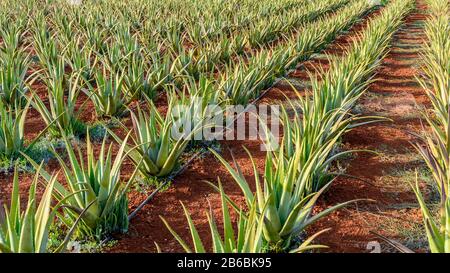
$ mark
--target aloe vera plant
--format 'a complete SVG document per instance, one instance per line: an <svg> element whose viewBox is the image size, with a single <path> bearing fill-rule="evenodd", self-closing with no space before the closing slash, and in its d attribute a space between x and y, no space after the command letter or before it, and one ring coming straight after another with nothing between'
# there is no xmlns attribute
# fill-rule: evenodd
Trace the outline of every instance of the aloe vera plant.
<svg viewBox="0 0 450 273"><path fill-rule="evenodd" d="M232 69L229 73L224 75L222 79L221 88L223 93L223 97L231 103L236 104L241 104L245 105L249 103L251 99L257 97L257 95L260 90L258 90L259 83L269 75L267 71L262 70L255 67L251 67L244 63L242 63L241 66L237 66Z"/></svg>
<svg viewBox="0 0 450 273"><path fill-rule="evenodd" d="M169 113L173 121L175 128L186 130L188 132L194 132L193 141L205 140L205 136L202 134L201 137L197 137L197 133L202 133L204 129L215 127L216 128L221 127L220 123L213 118L221 115L223 111L221 107L220 94L215 88L214 83L206 77L202 76L196 81L191 77L184 81L183 88L179 93L176 88L167 87L166 89L168 93L170 104L174 106Z"/></svg>
<svg viewBox="0 0 450 273"><path fill-rule="evenodd" d="M16 108L14 112L10 110L0 101L0 121L1 125L0 130L0 154L8 158L16 158L20 153L20 151L25 151L24 136L24 129L27 112L29 108L29 104L22 109L24 110Z"/></svg>
<svg viewBox="0 0 450 273"><path fill-rule="evenodd" d="M264 252L264 245L262 233L263 214L259 216L254 206L247 214L240 209L238 213L239 217L237 223L237 233L234 232L231 215L229 210L228 197L226 196L220 183L219 184L219 190L221 198L222 214L224 222L223 227L223 238L218 229L216 221L212 212L205 212L207 217L211 233L211 237L213 242L213 247L212 251L215 253L260 253ZM193 222L189 213L183 203L181 203L191 232L194 249L193 251L186 242L173 230L165 219L161 217L163 222L174 237L180 244L187 253L205 253L206 249Z"/></svg>
<svg viewBox="0 0 450 273"><path fill-rule="evenodd" d="M33 35L33 47L36 51L36 55L38 58L40 63L43 67L47 77L50 77L52 72L53 66L58 65L58 61L62 58L59 57L59 49L57 44L54 40L55 35L50 31L45 19L45 14L40 13L35 16L32 21L33 29L32 27Z"/></svg>
<svg viewBox="0 0 450 273"><path fill-rule="evenodd" d="M164 119L150 100L148 102L149 114L145 113L138 105L137 110L137 114L131 111L131 117L133 124L132 130L127 129L124 125L123 127L130 134L133 145L128 144L111 130L108 130L117 142L125 147L129 157L136 166L142 161L142 163L139 168L140 172L143 177L148 179L152 177L164 177L170 175L176 168L179 164L180 157L186 148L189 142L197 129L179 137L175 138L172 135L174 121L171 114L172 110L175 105L176 99L171 99L169 103L168 113Z"/></svg>
<svg viewBox="0 0 450 273"><path fill-rule="evenodd" d="M80 36L75 40L71 40L66 46L64 53L65 58L72 71L76 73L80 73L83 80L90 82L94 79L96 68L98 61L98 56L94 53L93 49L85 45L81 46L83 42Z"/></svg>
<svg viewBox="0 0 450 273"><path fill-rule="evenodd" d="M283 156L288 160L298 156L298 165L300 169L307 168L311 173L311 179L306 181L304 186L305 196L311 193L321 190L323 186L329 183L332 178L328 171L333 160L337 160L354 151L347 151L337 152L335 148L342 136L351 129L369 123L381 120L375 117L366 117L350 116L348 108L346 110L346 105L337 109L328 112L324 115L311 106L308 96L304 98L299 93L297 102L289 101L291 108L289 111L294 113L292 118L288 113L288 110L283 106L281 119L283 127L283 140L281 144L283 149ZM279 154L278 156L279 160L281 159Z"/></svg>
<svg viewBox="0 0 450 273"><path fill-rule="evenodd" d="M260 176L250 152L247 150L252 163L256 188L256 195L251 190L250 185L245 178L236 162L234 161L235 169L222 157L216 152L211 150L225 167L242 190L248 207L256 206L256 212L264 215L263 228L264 239L268 242L271 251L283 251L291 247L291 239L317 220L338 209L354 201L351 201L336 205L312 216L312 210L314 205L319 197L328 186L324 186L319 192L307 192L306 185L313 177L314 173L312 167L319 168L325 165L328 161L323 153L317 152L301 170L299 167L299 161L300 153L288 160L284 159L284 152L281 148L276 158L268 151L265 162L264 181L260 180ZM330 149L330 146L323 148Z"/></svg>
<svg viewBox="0 0 450 273"><path fill-rule="evenodd" d="M64 203L60 202L53 206L52 201L52 195L56 179L55 175L51 177L39 202L36 195L36 190L40 174L36 174L32 184L29 190L28 201L24 211L21 210L21 205L19 187L18 169L15 168L13 183L13 189L11 195L11 202L9 208L5 205L0 208L0 253L43 253L48 251L49 231L50 227L56 218L58 209L62 208ZM73 227L67 234L62 243L56 248L55 252L60 252L64 251L74 230Z"/></svg>
<svg viewBox="0 0 450 273"><path fill-rule="evenodd" d="M49 127L44 128L41 132L28 143L25 143L25 123L31 100L23 107L15 106L12 110L0 101L0 156L13 161L19 157L20 157L20 153L28 153L34 146L40 138L46 132Z"/></svg>
<svg viewBox="0 0 450 273"><path fill-rule="evenodd" d="M177 75L176 69L177 65L177 61L171 59L170 55L159 56L159 54L153 52L149 54L150 58L150 66L147 72L147 87L144 91L146 97L153 99L156 95L157 92L162 90L165 85L170 83L174 81Z"/></svg>
<svg viewBox="0 0 450 273"><path fill-rule="evenodd" d="M9 23L4 22L0 31L0 37L2 38L3 42L1 47L3 52L7 54L13 54L17 51L21 49L24 39L26 28L26 21L24 18L18 17L14 23L8 22Z"/></svg>
<svg viewBox="0 0 450 273"><path fill-rule="evenodd" d="M148 78L147 71L149 70L147 62L140 52L133 52L130 56L126 68L124 68L125 73L124 76L124 83L126 91L130 99L139 99L144 96L148 96L150 98L154 98L156 95L156 88L153 86L151 86ZM158 85L159 83L154 84Z"/></svg>
<svg viewBox="0 0 450 273"><path fill-rule="evenodd" d="M61 137L61 130L68 135L78 135L84 132L84 125L79 118L81 111L83 111L83 107L76 109L77 104L80 92L81 92L81 71L72 73L68 78L65 74L65 63L64 58L58 58L58 60L51 67L46 74L49 74L46 76L41 76L46 84L47 86L48 107L44 102L36 93L33 93L33 98L32 105L41 115L44 121L49 128L50 134L56 137Z"/></svg>
<svg viewBox="0 0 450 273"><path fill-rule="evenodd" d="M26 103L25 95L28 91L26 84L26 76L30 61L29 55L24 52L23 49L17 49L11 50L7 48L0 48L0 97L4 104L15 106L13 105L22 106Z"/></svg>
<svg viewBox="0 0 450 273"><path fill-rule="evenodd" d="M106 138L103 141L98 158L94 156L94 149L87 131L86 146L87 166L85 166L82 154L78 146L78 157L68 138L64 136L65 147L69 158L69 164L66 164L62 157L54 150L53 151L62 169L65 178L66 184L56 181L54 182L55 186L54 196L59 201L66 200L67 214L67 218L64 218L64 222L69 226L73 225L77 218L81 216L81 222L77 227L78 235L101 237L111 232L126 232L128 228L128 206L127 191L134 180L137 173L137 168L125 184L120 178L120 169L126 156L125 150L125 146L128 136L117 152L114 161L112 146L107 147ZM39 168L39 165L29 157L25 155L32 165L36 168L47 183L51 183L53 177L44 170Z"/></svg>
<svg viewBox="0 0 450 273"><path fill-rule="evenodd" d="M124 77L124 72L119 72L109 71L113 74L108 76L108 73L105 66L102 71L97 71L95 78L96 83L96 87L89 84L89 89L86 93L91 99L95 107L98 116L108 118L121 116L126 110L126 106L129 102L130 98L125 88Z"/></svg>
<svg viewBox="0 0 450 273"><path fill-rule="evenodd" d="M211 237L213 242L212 253L264 253L268 251L263 233L267 220L265 217L265 210L269 209L269 204L265 203L262 211L258 212L257 200L250 206L250 210L246 213L241 210L224 192L220 180L218 186L213 185L220 193L222 209L223 227L223 233L219 232L215 218L211 211L206 213L211 233ZM194 246L194 251L188 245L175 231L164 218L160 217L170 232L187 253L195 252L196 253L205 253L206 249L201 239L189 213L183 203L181 203L187 220L192 237L192 241ZM308 238L298 246L291 250L292 253L300 253L315 249L324 248L327 246L320 245L316 245L312 243L315 238L327 230L323 230ZM237 232L234 231L232 218L229 208L230 204L239 216L236 224ZM158 245L157 246L160 253L161 251Z"/></svg>
<svg viewBox="0 0 450 273"><path fill-rule="evenodd" d="M136 148L128 154L134 165L143 160L140 168L140 172L143 177L147 179L154 177L165 177L170 175L179 165L179 160L188 145L194 138L196 134L206 128L214 126L213 122L206 121L210 114L207 107L218 102L219 95L215 92L212 83L205 78L201 78L198 84L190 79L187 90L192 97L188 97L182 94L175 93L171 88L168 92L172 95L168 95L168 107L165 118L160 114L153 103L147 97L148 115L138 104L136 113L131 111L131 119L133 123L131 139ZM119 144L124 144L124 141L111 130L109 130L110 133ZM131 150L133 146L127 144L126 149ZM130 131L126 126L122 126L125 131Z"/></svg>

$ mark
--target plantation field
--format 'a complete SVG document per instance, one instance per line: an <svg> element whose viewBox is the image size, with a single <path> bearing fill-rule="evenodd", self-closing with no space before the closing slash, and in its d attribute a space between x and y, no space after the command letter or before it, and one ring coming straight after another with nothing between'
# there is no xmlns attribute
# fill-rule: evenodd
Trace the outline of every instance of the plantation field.
<svg viewBox="0 0 450 273"><path fill-rule="evenodd" d="M105 252L109 253L162 252L266 253L343 252L450 252L447 226L450 222L448 189L450 181L450 47L449 2L445 0L259 0L134 0L126 1L0 0L0 252Z"/></svg>

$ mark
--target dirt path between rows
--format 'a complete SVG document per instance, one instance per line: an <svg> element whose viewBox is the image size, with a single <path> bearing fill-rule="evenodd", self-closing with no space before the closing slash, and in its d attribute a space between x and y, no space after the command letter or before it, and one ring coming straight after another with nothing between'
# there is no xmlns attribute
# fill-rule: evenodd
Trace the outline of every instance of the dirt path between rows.
<svg viewBox="0 0 450 273"><path fill-rule="evenodd" d="M131 223L129 233L118 237L118 244L108 251L115 252L155 252L154 242L158 243L163 252L173 252L182 251L182 249L160 220L159 215L164 217L183 239L190 241L190 235L182 209L179 203L180 200L185 204L191 215L205 244L209 247L211 243L209 228L206 218L205 211L211 207L217 217L218 226L220 227L221 219L220 199L217 193L208 185L201 181L205 180L215 182L219 176L226 193L239 204L244 206L244 201L240 190L222 165L210 154L192 164L182 175L178 176L168 190L158 195L147 205L143 209ZM244 146L250 150L260 171L264 168L265 152L260 151L260 141L222 141L221 146L222 154L228 162L233 162L229 150L231 150L236 160L250 184L254 184L253 173L250 160L241 146ZM314 58L298 66L296 70L289 75L288 80L295 85L300 93L309 87L309 79L308 72L315 74L315 67L321 65L326 71L328 64L323 54L317 54ZM328 46L322 53L335 54L343 54L347 46L351 43L358 33L364 29L369 18L379 15L379 10L368 15ZM290 97L294 96L291 88L286 81L281 81L268 91L259 103L268 104L279 104L285 101L283 93ZM146 196L134 191L130 197L131 208L135 208Z"/></svg>
<svg viewBox="0 0 450 273"><path fill-rule="evenodd" d="M419 210L415 197L408 184L415 182L415 170L417 169L421 183L430 179L419 155L411 144L419 139L411 133L420 134L422 130L420 109L428 104L425 92L414 78L419 74L420 58L419 52L424 40L423 25L425 18L425 7L422 0L418 0L416 9L407 17L404 25L394 36L390 53L385 58L375 77L375 81L360 101L357 110L365 115L374 115L388 117L393 122L384 122L358 128L348 133L343 140L344 149L368 149L376 151L378 155L366 153L355 154L348 163L347 174L358 177L365 181L342 177L337 179L323 199L319 207L323 208L333 204L351 199L364 198L376 200L374 204L363 204L336 212L315 226L316 231L330 226L332 230L319 238L318 242L329 246L329 252L368 252L377 251L388 252L393 250L374 236L370 230L397 240L417 251L424 251L427 246Z"/></svg>

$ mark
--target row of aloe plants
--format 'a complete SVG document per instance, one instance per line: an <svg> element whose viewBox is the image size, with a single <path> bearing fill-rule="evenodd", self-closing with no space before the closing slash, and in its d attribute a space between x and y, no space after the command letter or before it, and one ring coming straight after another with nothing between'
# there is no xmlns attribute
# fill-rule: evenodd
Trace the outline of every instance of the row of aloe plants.
<svg viewBox="0 0 450 273"><path fill-rule="evenodd" d="M249 152L253 167L256 193L253 193L249 184L236 162L234 168L217 153L213 152L226 168L241 189L246 201L246 212L224 194L220 181L218 186L212 185L220 192L223 212L223 237L219 232L212 214L206 213L210 225L214 252L254 252L279 251L301 252L325 246L312 244L313 239L325 231L319 232L305 239L298 245L293 245L293 239L301 234L313 223L328 214L356 200L336 205L321 212L313 215L312 210L318 198L329 186L335 177L329 170L334 160L351 151L335 152L339 139L344 133L353 128L374 121L373 118L355 116L350 112L357 100L371 81L371 76L388 49L391 37L401 24L404 17L410 12L414 5L414 1L394 1L385 8L379 17L370 21L365 31L359 35L343 57L332 58L330 70L322 73L321 81L313 77L313 93L304 97L298 95L299 103L290 102L295 113L294 120L290 118L284 109L284 136L280 148L275 152L267 152L263 181ZM187 252L205 252L205 247L186 208L183 205L192 235L194 250L164 221L170 231ZM229 206L239 215L236 234L232 225Z"/></svg>
<svg viewBox="0 0 450 273"><path fill-rule="evenodd" d="M450 241L449 237L450 231L450 200L449 196L450 174L450 105L450 47L449 2L444 0L428 0L427 4L429 12L425 25L426 43L422 51L423 64L422 69L422 76L418 80L428 96L432 106L431 111L424 111L424 117L428 125L422 142L415 144L423 158L432 175L434 188L439 192L439 204L431 204L427 201L429 197L423 194L418 180L412 187L417 197L423 216L423 220L431 252L436 253L450 253Z"/></svg>

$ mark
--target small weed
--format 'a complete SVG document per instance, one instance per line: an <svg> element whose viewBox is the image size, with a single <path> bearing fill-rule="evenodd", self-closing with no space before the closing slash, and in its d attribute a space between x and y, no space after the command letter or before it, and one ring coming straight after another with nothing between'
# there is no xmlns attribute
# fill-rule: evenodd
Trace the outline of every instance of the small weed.
<svg viewBox="0 0 450 273"><path fill-rule="evenodd" d="M37 142L30 150L26 151L26 154L36 162L42 162L47 163L51 159L55 157L51 151L52 146L56 149L64 148L65 144L62 140L58 139L54 139L50 137L46 137ZM15 166L17 165L21 171L29 172L33 172L35 170L23 155L20 155L15 158L11 158L3 156L0 156L0 172L7 174L12 174Z"/></svg>
<svg viewBox="0 0 450 273"><path fill-rule="evenodd" d="M73 240L68 243L67 247L66 252L77 253L98 253L102 252L106 248L110 248L114 246L117 242L116 240L111 240L104 244L102 244L100 240L97 240L93 238L85 238L81 240L75 238L71 238L75 240ZM65 239L65 235L67 231L65 226L60 222L55 222L50 228L49 237L49 241L48 245L49 247L48 251L51 252L55 250L63 241Z"/></svg>

